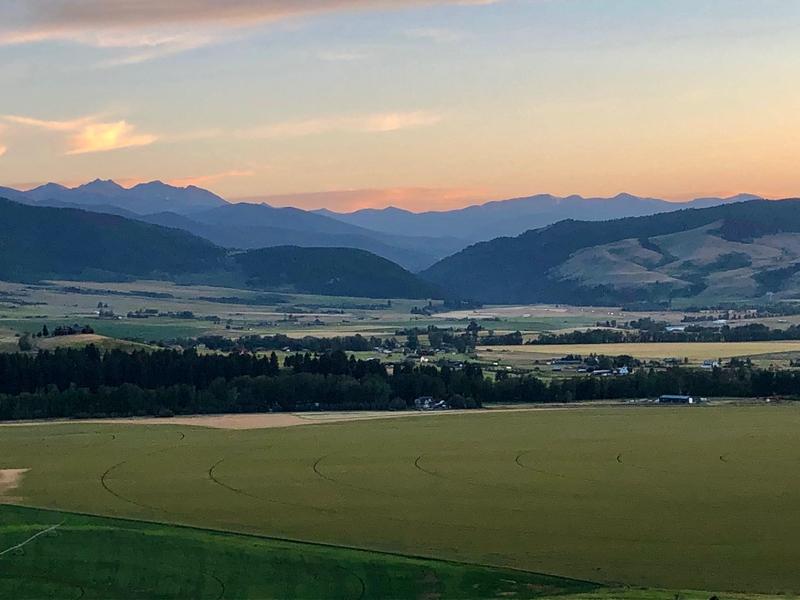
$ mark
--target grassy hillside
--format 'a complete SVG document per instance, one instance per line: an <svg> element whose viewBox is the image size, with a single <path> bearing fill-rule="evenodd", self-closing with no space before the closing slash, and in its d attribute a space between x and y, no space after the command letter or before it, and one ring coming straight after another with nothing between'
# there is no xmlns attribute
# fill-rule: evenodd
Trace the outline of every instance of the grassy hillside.
<svg viewBox="0 0 800 600"><path fill-rule="evenodd" d="M462 296L490 302L505 303L548 301L557 302L610 303L642 300L664 302L679 298L710 302L763 297L769 292L792 296L800 290L800 236L800 200L787 200L779 202L755 201L603 222L566 221L513 238L503 238L475 245L436 264L424 273L424 277Z"/></svg>

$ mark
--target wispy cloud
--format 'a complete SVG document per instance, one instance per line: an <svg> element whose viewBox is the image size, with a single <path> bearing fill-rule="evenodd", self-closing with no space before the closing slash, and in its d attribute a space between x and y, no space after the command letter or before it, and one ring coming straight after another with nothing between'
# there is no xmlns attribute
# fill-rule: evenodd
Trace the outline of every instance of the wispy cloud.
<svg viewBox="0 0 800 600"><path fill-rule="evenodd" d="M353 62L366 59L368 55L362 52L346 51L326 51L318 54L318 57L322 60L330 62Z"/></svg>
<svg viewBox="0 0 800 600"><path fill-rule="evenodd" d="M392 112L350 116L336 116L283 122L239 132L240 137L253 138L284 138L299 137L336 132L371 133L380 133L396 131L411 128L435 125L442 120L442 115L426 111L412 111L410 112Z"/></svg>
<svg viewBox="0 0 800 600"><path fill-rule="evenodd" d="M7 147L1 144L0 145L0 157L1 157L6 154L7 150Z"/></svg>
<svg viewBox="0 0 800 600"><path fill-rule="evenodd" d="M111 66L136 63L202 46L217 40L231 32L299 16L350 10L386 10L438 5L479 5L493 3L497 0L168 0L4 0L0 4L0 45L33 43L52 40L67 41L104 48L129 48L143 50L108 59L100 66Z"/></svg>
<svg viewBox="0 0 800 600"><path fill-rule="evenodd" d="M418 212L437 210L447 210L485 201L489 193L485 188L437 188L415 187L395 187L387 188L340 190L287 194L258 197L240 198L235 201L265 203L275 206L295 206L307 209L325 208L336 211L347 212L367 208L392 206Z"/></svg>
<svg viewBox="0 0 800 600"><path fill-rule="evenodd" d="M112 121L101 120L101 116L86 116L71 120L45 120L31 117L7 114L4 118L7 122L22 126L31 127L47 131L67 134L66 142L67 146L66 155L72 155L108 151L132 147L150 145L159 139L156 135L138 132L135 126L124 120Z"/></svg>
<svg viewBox="0 0 800 600"><path fill-rule="evenodd" d="M408 30L404 33L409 38L429 41L440 44L453 43L462 40L466 35L462 32L444 28L432 28L417 28Z"/></svg>
<svg viewBox="0 0 800 600"><path fill-rule="evenodd" d="M251 177L256 175L256 171L252 169L236 169L217 173L189 177L172 179L169 183L176 186L185 187L191 185L197 186L208 185L224 179L234 178Z"/></svg>

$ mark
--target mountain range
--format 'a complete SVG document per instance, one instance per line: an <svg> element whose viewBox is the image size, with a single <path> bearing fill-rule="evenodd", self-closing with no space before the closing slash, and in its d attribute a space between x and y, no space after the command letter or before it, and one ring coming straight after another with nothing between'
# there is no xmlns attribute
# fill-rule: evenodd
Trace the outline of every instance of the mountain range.
<svg viewBox="0 0 800 600"><path fill-rule="evenodd" d="M30 282L48 279L90 280L94 281L150 278L184 282L332 295L380 298L429 298L443 296L436 287L388 260L362 250L347 248L304 248L288 246L246 251L231 251L184 231L150 224L116 215L77 209L36 206L0 199L0 280Z"/></svg>
<svg viewBox="0 0 800 600"><path fill-rule="evenodd" d="M614 305L639 302L667 304L675 300L700 305L778 298L796 298L800 292L800 200L767 201L753 200L700 209L694 208L653 215L598 222L567 220L513 237L506 237L476 244L436 264L422 273L423 277L439 285L453 295L491 303L567 302L574 304Z"/></svg>
<svg viewBox="0 0 800 600"><path fill-rule="evenodd" d="M76 208L118 215L150 223L184 230L227 248L251 249L287 245L310 247L346 247L366 250L397 263L414 272L421 271L476 242L517 234L570 218L595 221L668 212L687 207L704 207L754 199L750 194L730 198L708 198L680 203L623 194L610 198L559 197L544 195L493 202L449 211L414 213L396 208L368 209L346 214L324 210L306 211L296 208L278 208L263 204L232 203L211 192L194 186L178 187L156 181L125 188L112 181L99 179L74 188L51 183L26 191L0 187L0 197L37 206Z"/></svg>
<svg viewBox="0 0 800 600"><path fill-rule="evenodd" d="M765 201L740 198L714 206L687 208L649 215L599 221L564 220L514 236L475 243L441 260L416 275L388 259L347 244L354 225L296 209L278 209L266 206L225 204L187 214L172 212L135 215L123 207L107 208L123 215L100 212L97 204L82 208L45 206L46 202L18 197L14 200L0 200L0 279L18 281L50 279L94 280L151 278L286 291L379 298L397 297L466 299L499 304L544 302L618 305L644 302L666 306L673 302L709 306L722 302L767 301L800 296L800 200ZM342 239L342 247L303 247L287 244L245 250L233 243L215 244L208 237L249 233L253 244L258 242L258 233L273 229L273 243L286 231L303 232L306 226ZM190 231L199 227L209 227L204 237ZM273 227L271 219L278 219L284 228Z"/></svg>
<svg viewBox="0 0 800 600"><path fill-rule="evenodd" d="M637 197L630 194L620 194L611 198L587 198L576 195L565 197L542 194L528 197L497 201L449 211L436 211L416 213L392 207L381 209L365 209L350 213L338 213L322 209L316 213L347 223L376 231L407 235L422 235L432 237L450 235L473 243L501 237L518 235L526 231L543 227L567 219L578 219L586 221L603 221L625 217L642 216L674 211L685 208L701 208L761 198L750 194L742 194L727 198L701 198L686 202L669 202L661 199Z"/></svg>

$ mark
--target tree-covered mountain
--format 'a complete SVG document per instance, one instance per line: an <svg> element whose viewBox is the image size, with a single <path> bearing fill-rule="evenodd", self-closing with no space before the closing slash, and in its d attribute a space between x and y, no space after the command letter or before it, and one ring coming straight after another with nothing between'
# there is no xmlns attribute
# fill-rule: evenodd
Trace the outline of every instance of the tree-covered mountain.
<svg viewBox="0 0 800 600"><path fill-rule="evenodd" d="M120 216L76 209L32 206L0 198L0 280L33 281L45 279L93 280L151 278L246 286L262 289L278 289L312 293L383 298L397 297L420 298L439 296L436 286L422 280L396 264L368 252L354 249L281 247L241 252L232 252L182 230L154 225Z"/></svg>
<svg viewBox="0 0 800 600"><path fill-rule="evenodd" d="M340 214L326 210L308 211L290 207L275 207L261 203L230 203L213 193L194 186L178 187L156 181L125 188L112 180L96 180L72 189L52 182L25 192L0 187L0 196L33 205L79 208L118 215L185 230L226 248L252 249L286 245L310 247L345 247L363 249L393 261L414 272L419 272L470 244L545 226L567 218L579 218L583 220L603 220L673 211L681 208L710 206L753 198L746 194L727 199L713 198L700 199L687 203L675 203L623 194L610 198L559 197L544 195L497 201L450 211L415 213L395 208L367 209L347 214Z"/></svg>
<svg viewBox="0 0 800 600"><path fill-rule="evenodd" d="M66 208L36 207L0 199L0 279L28 281L47 278L101 278L125 276L145 277L175 275L198 272L209 272L220 268L226 254L224 250L207 241L182 231L168 229L113 215Z"/></svg>
<svg viewBox="0 0 800 600"><path fill-rule="evenodd" d="M351 248L304 248L293 246L283 246L250 251L234 255L234 259L244 275L248 286L266 289L290 288L317 294L377 298L403 297L408 298L429 298L442 296L436 286L420 279L395 263L365 251Z"/></svg>
<svg viewBox="0 0 800 600"><path fill-rule="evenodd" d="M100 179L71 189L52 182L24 192L8 188L0 188L0 197L36 206L75 208L124 216L155 224L182 229L226 248L251 249L287 245L311 247L347 247L363 249L393 261L415 272L430 266L440 259L465 247L468 242L448 236L428 238L379 232L292 207L277 208L264 204L230 203L210 192L193 186L182 188L154 181L126 189L113 181Z"/></svg>
<svg viewBox="0 0 800 600"><path fill-rule="evenodd" d="M568 220L512 238L500 238L474 245L438 263L423 273L423 277L460 296L493 303L550 302L597 304L643 301L666 303L679 297L702 304L779 296L796 296L800 291L800 200L748 201L701 209L689 209L649 216L594 222Z"/></svg>

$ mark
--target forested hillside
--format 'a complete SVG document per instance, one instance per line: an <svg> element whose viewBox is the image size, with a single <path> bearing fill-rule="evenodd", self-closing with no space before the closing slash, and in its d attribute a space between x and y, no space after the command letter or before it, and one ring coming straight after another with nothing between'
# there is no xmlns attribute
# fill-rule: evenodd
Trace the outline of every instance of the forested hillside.
<svg viewBox="0 0 800 600"><path fill-rule="evenodd" d="M232 252L181 230L152 225L118 216L69 208L36 207L0 199L0 280L31 281L54 279L96 280L150 278L321 294L386 298L417 298L442 297L436 286L420 279L393 262L365 251L346 248L303 248L292 246L268 248L243 252Z"/></svg>

